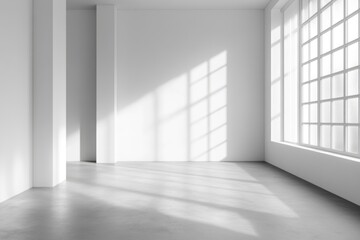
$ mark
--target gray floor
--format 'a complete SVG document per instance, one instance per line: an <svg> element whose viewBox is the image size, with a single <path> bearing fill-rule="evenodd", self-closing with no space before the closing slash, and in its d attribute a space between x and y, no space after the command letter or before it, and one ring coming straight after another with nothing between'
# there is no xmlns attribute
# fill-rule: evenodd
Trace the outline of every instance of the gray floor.
<svg viewBox="0 0 360 240"><path fill-rule="evenodd" d="M320 239L329 240L360 240L360 207L350 203L264 163L123 163L115 165L98 165L90 163L70 163L68 167L68 181L53 189L33 189L0 204L0 239L45 240L103 240L110 239L133 240L227 240L233 239L270 240Z"/></svg>

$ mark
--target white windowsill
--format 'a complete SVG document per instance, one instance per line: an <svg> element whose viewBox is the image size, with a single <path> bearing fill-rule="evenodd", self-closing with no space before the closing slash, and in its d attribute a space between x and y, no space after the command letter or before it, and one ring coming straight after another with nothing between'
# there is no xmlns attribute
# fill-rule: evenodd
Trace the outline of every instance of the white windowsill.
<svg viewBox="0 0 360 240"><path fill-rule="evenodd" d="M271 143L275 143L284 145L301 149L318 153L328 155L334 157L341 158L347 160L353 161L356 162L360 162L360 159L355 157L347 156L335 153L325 151L308 147L303 146L295 144L284 142L270 141Z"/></svg>

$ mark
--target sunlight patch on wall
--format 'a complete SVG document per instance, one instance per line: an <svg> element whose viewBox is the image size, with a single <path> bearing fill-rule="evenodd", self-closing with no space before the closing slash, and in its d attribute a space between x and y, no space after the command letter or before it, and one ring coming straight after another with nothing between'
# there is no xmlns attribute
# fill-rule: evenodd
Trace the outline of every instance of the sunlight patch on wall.
<svg viewBox="0 0 360 240"><path fill-rule="evenodd" d="M227 70L227 52L223 51L219 54L200 64L189 71L170 80L117 113L117 161L223 161L227 156Z"/></svg>

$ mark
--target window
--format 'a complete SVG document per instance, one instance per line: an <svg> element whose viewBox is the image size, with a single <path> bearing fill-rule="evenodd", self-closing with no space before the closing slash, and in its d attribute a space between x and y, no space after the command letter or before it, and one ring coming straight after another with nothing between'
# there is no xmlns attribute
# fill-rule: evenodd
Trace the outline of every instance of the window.
<svg viewBox="0 0 360 240"><path fill-rule="evenodd" d="M280 10L281 18L281 60L280 109L281 122L280 140L338 153L359 157L360 153L359 145L360 109L359 58L360 54L359 39L359 14L360 0L291 0Z"/></svg>

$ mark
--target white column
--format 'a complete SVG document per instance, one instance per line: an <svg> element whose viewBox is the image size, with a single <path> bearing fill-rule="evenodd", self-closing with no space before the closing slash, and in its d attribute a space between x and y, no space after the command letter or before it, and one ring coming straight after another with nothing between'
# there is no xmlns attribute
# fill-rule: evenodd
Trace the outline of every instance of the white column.
<svg viewBox="0 0 360 240"><path fill-rule="evenodd" d="M96 161L99 163L115 163L115 134L116 100L116 18L116 7L113 5L97 5L96 10L97 54L97 71L96 82L97 106L96 145Z"/></svg>
<svg viewBox="0 0 360 240"><path fill-rule="evenodd" d="M52 187L60 183L66 179L66 0L34 0L34 105L34 187Z"/></svg>

